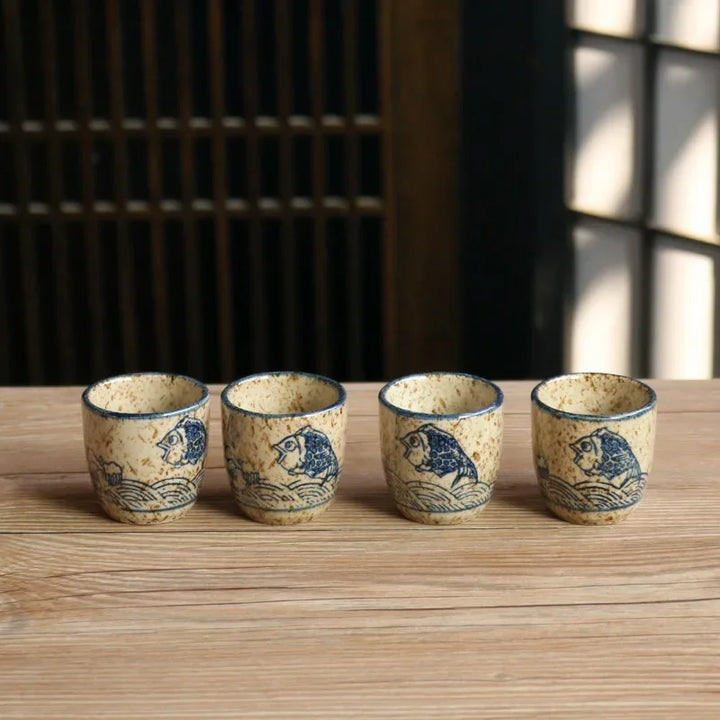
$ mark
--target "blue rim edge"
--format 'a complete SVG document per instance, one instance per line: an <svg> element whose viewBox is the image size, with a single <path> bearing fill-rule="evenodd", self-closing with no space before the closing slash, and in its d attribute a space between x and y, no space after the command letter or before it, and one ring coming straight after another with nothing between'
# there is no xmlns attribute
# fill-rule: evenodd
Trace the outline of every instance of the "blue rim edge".
<svg viewBox="0 0 720 720"><path fill-rule="evenodd" d="M347 392L342 384L330 378L318 374L299 371L272 371L249 375L234 381L226 386L221 393L222 403L230 410L237 413L252 417L275 419L302 418L316 416L339 408L345 405L347 398ZM314 411L290 413L265 413L249 410L241 407L229 400L229 393L238 386L244 383L263 378L282 377L291 377L296 376L309 378L319 381L332 387L339 393L336 401L328 406Z"/></svg>
<svg viewBox="0 0 720 720"><path fill-rule="evenodd" d="M653 388L641 381L621 374L597 372L578 372L555 376L542 381L535 386L531 393L531 402L545 412L557 417L586 422L611 422L637 418L653 410L657 403L657 396ZM539 391L547 384L565 379L582 377L584 376L607 377L619 378L642 388L648 393L649 400L641 407L624 413L608 414L589 414L575 413L554 408L540 400L538 396Z"/></svg>
<svg viewBox="0 0 720 720"><path fill-rule="evenodd" d="M379 401L389 410L401 416L432 420L453 420L484 415L500 408L504 401L504 394L498 385L482 377L462 372L449 372L435 371L437 372L418 373L400 377L390 381L383 386L378 395ZM418 412L402 408L390 402L387 398L387 392L396 384L403 381L428 378L433 376L440 377L463 377L472 379L492 388L495 392L495 400L490 404L474 410L461 413L438 414Z"/></svg>
<svg viewBox="0 0 720 720"><path fill-rule="evenodd" d="M188 413L194 411L209 402L210 394L208 387L204 383L185 375L174 373L158 371L147 371L122 374L94 382L85 389L82 395L82 403L89 411L104 417L127 420L144 420L171 417ZM149 376L159 376L170 377L188 382L203 390L200 399L191 404L173 410L151 413L129 413L104 409L92 402L89 398L91 392L100 385L126 381L134 377L146 377Z"/></svg>

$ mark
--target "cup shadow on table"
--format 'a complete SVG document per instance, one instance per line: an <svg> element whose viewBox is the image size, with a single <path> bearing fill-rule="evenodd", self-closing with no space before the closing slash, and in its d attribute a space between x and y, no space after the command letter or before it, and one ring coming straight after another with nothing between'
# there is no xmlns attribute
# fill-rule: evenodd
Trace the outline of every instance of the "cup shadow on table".
<svg viewBox="0 0 720 720"><path fill-rule="evenodd" d="M544 518L555 518L546 508L538 487L534 473L519 473L509 477L503 477L501 473L497 480L491 503L501 503Z"/></svg>
<svg viewBox="0 0 720 720"><path fill-rule="evenodd" d="M232 519L246 519L236 504L227 472L224 466L219 467L206 467L204 479L199 491L194 511L204 509Z"/></svg>
<svg viewBox="0 0 720 720"><path fill-rule="evenodd" d="M62 478L58 481L39 484L31 489L29 493L38 502L51 504L60 510L94 517L107 518L98 502L90 480L90 476L81 475L71 478Z"/></svg>
<svg viewBox="0 0 720 720"><path fill-rule="evenodd" d="M341 475L335 499L350 504L357 505L374 513L398 519L403 517L396 508L384 480L373 478L372 482L367 482L367 479L346 478L344 483Z"/></svg>

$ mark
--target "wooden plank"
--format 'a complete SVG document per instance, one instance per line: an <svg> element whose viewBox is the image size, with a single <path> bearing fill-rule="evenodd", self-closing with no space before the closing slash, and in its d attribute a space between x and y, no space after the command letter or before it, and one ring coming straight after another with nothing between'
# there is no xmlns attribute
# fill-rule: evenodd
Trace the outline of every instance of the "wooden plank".
<svg viewBox="0 0 720 720"><path fill-rule="evenodd" d="M720 484L714 471L720 446L720 380L716 381L652 381L661 401L656 461L644 503L624 525L600 528L575 527L544 513L532 473L529 428L529 382L501 382L507 398L504 454L495 497L476 521L458 527L436 528L413 524L394 513L382 478L377 433L377 384L349 385L350 418L347 456L334 507L310 524L274 529L244 520L234 510L222 463L217 386L213 388L209 473L196 508L180 522L154 528L136 528L109 521L95 509L82 451L78 388L0 388L0 715L4 718L161 716L171 718L236 717L385 718L509 716L567 718L715 717L720 709Z"/></svg>
<svg viewBox="0 0 720 720"><path fill-rule="evenodd" d="M385 374L390 376L424 370L453 369L459 364L459 339L458 184L459 132L458 1L438 2L434 0L410 0L401 3L382 0L380 7L380 44L382 55L382 114L386 128L383 137L385 159L383 185L387 211L384 244L384 338Z"/></svg>
<svg viewBox="0 0 720 720"><path fill-rule="evenodd" d="M247 622L239 623L237 610L202 609L210 627L199 617L191 630L184 628L180 636L158 637L157 626L138 631L117 612L112 614L119 624L108 623L108 632L123 635L87 636L87 623L77 622L78 632L70 643L50 634L44 647L12 638L4 644L2 666L13 668L0 678L6 719L37 717L109 718L144 717L188 718L455 718L464 720L469 717L626 718L630 720L663 717L710 718L717 712L717 674L712 650L696 651L704 636L701 619L694 624L679 623L680 633L647 633L647 623L618 620L617 630L608 637L599 637L592 613L580 618L565 610L544 618L544 633L526 631L533 611L518 616L515 631L506 642L498 638L493 611L474 627L465 624L483 613L469 610L453 629L436 630L435 622L448 611L420 616L407 631L399 630L396 620L411 621L406 610L387 611L386 632L368 631L360 618L380 615L369 611L328 614L351 619L344 629L311 633L301 612L296 616L305 622L304 634L267 642L267 634L253 631L253 606L246 611ZM658 655L647 649L652 642L668 651ZM163 612L160 622L184 609ZM88 658L100 659L88 673ZM579 638L567 625L585 630ZM120 638L116 645L107 646L112 637ZM272 634L284 634L280 626Z"/></svg>

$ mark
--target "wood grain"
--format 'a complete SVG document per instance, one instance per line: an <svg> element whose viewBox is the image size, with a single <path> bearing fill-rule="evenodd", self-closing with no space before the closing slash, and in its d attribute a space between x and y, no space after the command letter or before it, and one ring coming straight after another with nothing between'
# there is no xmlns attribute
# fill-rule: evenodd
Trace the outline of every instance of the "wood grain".
<svg viewBox="0 0 720 720"><path fill-rule="evenodd" d="M655 382L661 412L655 465L644 502L626 524L603 528L576 527L554 519L543 511L532 472L528 413L531 383L506 382L506 430L501 471L492 503L473 523L437 529L413 524L396 515L384 488L377 441L376 385L351 385L347 461L335 504L323 517L300 527L270 528L252 523L235 512L222 464L218 388L214 388L209 471L196 508L179 522L151 529L125 526L105 518L96 507L83 459L78 388L0 389L0 718L228 718L416 718L533 717L712 718L720 713L720 483L716 471L720 445L720 382Z"/></svg>

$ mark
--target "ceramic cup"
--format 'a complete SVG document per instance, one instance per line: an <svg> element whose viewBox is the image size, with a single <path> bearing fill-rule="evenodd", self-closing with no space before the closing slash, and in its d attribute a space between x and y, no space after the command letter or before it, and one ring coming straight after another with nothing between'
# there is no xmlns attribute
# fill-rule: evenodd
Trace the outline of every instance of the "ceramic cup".
<svg viewBox="0 0 720 720"><path fill-rule="evenodd" d="M101 506L110 517L121 522L140 524L162 523L177 519L187 513L195 502L205 466L209 412L209 392L205 385L193 379L180 375L162 373L135 373L102 380L89 386L82 395L83 426L86 454L93 485Z"/></svg>
<svg viewBox="0 0 720 720"><path fill-rule="evenodd" d="M456 524L470 519L485 507L491 496L499 465L503 424L502 410L503 394L498 386L482 378L460 373L429 373L404 377L390 382L381 389L379 399L381 452L386 481L399 511L409 519L426 524Z"/></svg>
<svg viewBox="0 0 720 720"><path fill-rule="evenodd" d="M292 524L309 521L327 509L333 499L344 459L346 424L346 391L339 383L321 376L297 372L274 372L246 377L227 386L222 393L222 411L226 466L236 501L242 512L255 521L271 524Z"/></svg>
<svg viewBox="0 0 720 720"><path fill-rule="evenodd" d="M620 522L629 515L642 498L653 456L656 422L656 394L647 384L627 377L600 373L579 373L552 378L536 386L532 392L532 434L536 473L540 489L548 509L561 518L573 523L598 525Z"/></svg>

